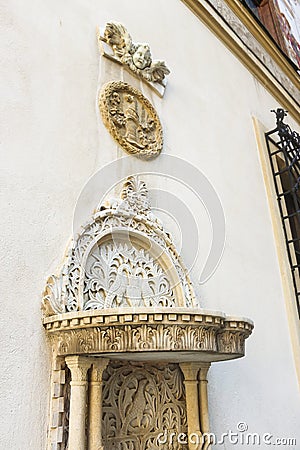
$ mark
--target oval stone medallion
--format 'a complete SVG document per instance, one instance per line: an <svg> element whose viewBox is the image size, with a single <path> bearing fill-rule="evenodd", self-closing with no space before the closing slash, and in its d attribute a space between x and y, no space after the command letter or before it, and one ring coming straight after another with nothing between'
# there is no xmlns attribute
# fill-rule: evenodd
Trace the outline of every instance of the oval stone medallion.
<svg viewBox="0 0 300 450"><path fill-rule="evenodd" d="M104 123L112 136L123 149L130 154L143 159L149 159L154 158L159 155L162 149L163 142L162 127L158 116L154 108L147 98L138 90L126 83L119 81L105 84L100 92L99 103L100 112Z"/></svg>

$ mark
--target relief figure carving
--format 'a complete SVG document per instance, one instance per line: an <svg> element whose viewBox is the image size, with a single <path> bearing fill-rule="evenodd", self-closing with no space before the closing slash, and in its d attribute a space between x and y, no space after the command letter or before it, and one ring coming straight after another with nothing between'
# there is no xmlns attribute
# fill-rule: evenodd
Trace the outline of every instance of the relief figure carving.
<svg viewBox="0 0 300 450"><path fill-rule="evenodd" d="M99 104L104 123L116 141L129 153L142 158L147 159L155 157L160 153L162 146L162 128L158 117L151 103L144 97L142 93L125 83L119 82L111 82L104 86L101 92Z"/></svg>

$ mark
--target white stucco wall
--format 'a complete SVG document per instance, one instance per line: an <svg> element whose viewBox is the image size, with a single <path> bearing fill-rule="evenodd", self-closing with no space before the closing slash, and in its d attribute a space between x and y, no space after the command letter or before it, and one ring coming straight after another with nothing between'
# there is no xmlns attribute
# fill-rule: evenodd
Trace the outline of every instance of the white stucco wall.
<svg viewBox="0 0 300 450"><path fill-rule="evenodd" d="M201 296L204 307L250 318L256 323L254 333L247 343L247 357L241 360L213 365L210 375L210 404L212 431L220 435L230 429L235 431L238 421L248 422L249 431L272 434L278 437L297 437L300 446L299 426L300 412L298 388L271 222L251 117L256 116L271 130L275 118L268 112L279 105L210 31L178 0L124 2L120 0L33 1L12 0L1 5L3 21L1 40L3 44L1 71L3 89L1 107L2 162L1 167L1 255L2 259L0 328L1 332L1 393L0 424L1 448L20 450L45 448L48 408L50 354L41 324L40 300L45 280L59 265L72 230L72 217L77 198L88 178L106 163L123 155L100 124L95 107L97 87L99 57L95 35L96 26L113 19L125 24L135 40L150 42L154 58L165 59L171 70L165 99L156 102L164 129L165 151L189 161L206 175L219 194L225 212L227 237L224 254L217 271L205 285L195 287ZM205 228L204 239L210 240L209 229ZM223 449L238 448L227 444Z"/></svg>

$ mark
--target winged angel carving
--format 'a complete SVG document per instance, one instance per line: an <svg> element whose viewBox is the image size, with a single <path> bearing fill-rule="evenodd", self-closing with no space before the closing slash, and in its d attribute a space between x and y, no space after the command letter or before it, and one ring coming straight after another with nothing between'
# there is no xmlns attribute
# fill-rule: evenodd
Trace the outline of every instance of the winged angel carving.
<svg viewBox="0 0 300 450"><path fill-rule="evenodd" d="M104 33L104 40L112 47L115 57L119 59L121 63L127 65L132 71L148 81L162 83L164 79L170 72L164 61L157 60L153 62L149 45L145 43L133 43L130 35L127 30L121 23L111 22L106 25Z"/></svg>

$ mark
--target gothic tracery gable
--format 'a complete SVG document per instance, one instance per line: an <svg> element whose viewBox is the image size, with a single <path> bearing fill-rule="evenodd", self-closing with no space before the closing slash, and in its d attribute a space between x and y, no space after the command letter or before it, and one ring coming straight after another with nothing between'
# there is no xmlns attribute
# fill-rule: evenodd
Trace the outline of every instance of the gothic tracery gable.
<svg viewBox="0 0 300 450"><path fill-rule="evenodd" d="M49 277L44 293L43 305L46 316L81 310L98 309L129 306L145 307L160 306L164 307L181 306L193 307L198 306L188 272L184 266L170 236L164 229L161 223L152 212L145 183L132 176L125 181L120 198L114 203L104 203L96 212L92 219L74 241L67 252L67 257L60 273Z"/></svg>

